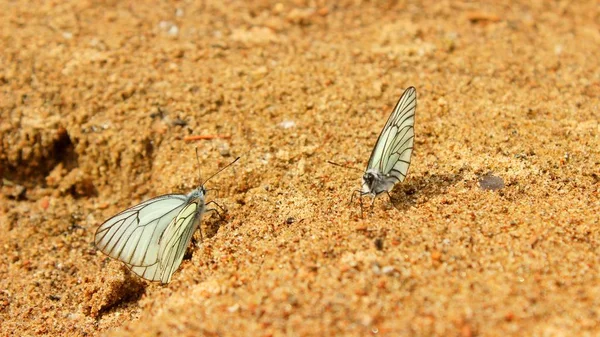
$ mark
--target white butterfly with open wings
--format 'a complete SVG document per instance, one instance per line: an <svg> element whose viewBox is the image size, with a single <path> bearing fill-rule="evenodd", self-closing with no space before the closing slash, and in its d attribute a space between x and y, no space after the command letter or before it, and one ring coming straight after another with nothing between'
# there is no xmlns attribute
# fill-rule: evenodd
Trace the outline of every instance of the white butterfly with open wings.
<svg viewBox="0 0 600 337"><path fill-rule="evenodd" d="M239 157L207 179L200 187L187 194L170 194L159 196L127 209L109 219L98 228L95 235L95 243L97 248L107 255L124 262L129 269L140 277L150 281L159 281L164 284L170 282L173 273L177 270L181 263L194 232L199 227L202 214L207 211L206 206L215 202L205 203L206 190L204 184L217 174L237 161Z"/></svg>

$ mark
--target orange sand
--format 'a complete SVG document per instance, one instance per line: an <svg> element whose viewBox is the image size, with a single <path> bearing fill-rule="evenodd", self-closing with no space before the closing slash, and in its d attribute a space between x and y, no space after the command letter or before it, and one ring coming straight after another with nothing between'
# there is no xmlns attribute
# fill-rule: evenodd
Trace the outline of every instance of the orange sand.
<svg viewBox="0 0 600 337"><path fill-rule="evenodd" d="M0 335L215 336L348 335L415 336L600 335L600 123L600 28L597 2L514 2L510 5L428 1L422 2L264 2L49 1L32 4L23 0L0 2L0 248ZM168 286L144 282L93 248L94 231L104 220L119 211L158 194L191 191L199 181L240 154L242 161L216 177L208 187L220 188L208 196L228 208L227 221L204 217L204 243L196 242ZM351 191L360 186L360 173L327 164L328 159L363 169L380 130L401 92L412 84L418 91L415 152L409 178L392 192L393 208L385 197L377 200L372 213L360 219L358 202L348 205ZM503 179L505 187L494 191L480 189L478 180L489 173ZM191 135L232 135L228 138L184 142ZM199 149L201 166L196 165L195 148Z"/></svg>

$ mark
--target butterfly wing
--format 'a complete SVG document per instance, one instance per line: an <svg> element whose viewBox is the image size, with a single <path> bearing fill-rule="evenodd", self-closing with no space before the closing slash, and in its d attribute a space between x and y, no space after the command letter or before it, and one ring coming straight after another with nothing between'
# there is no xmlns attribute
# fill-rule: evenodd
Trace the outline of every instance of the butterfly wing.
<svg viewBox="0 0 600 337"><path fill-rule="evenodd" d="M147 266L138 266L126 265L132 272L145 279L151 281L159 281L160 279L161 269L159 268L160 264L157 260L157 262L151 265Z"/></svg>
<svg viewBox="0 0 600 337"><path fill-rule="evenodd" d="M111 257L122 261L131 266L152 266L158 262L159 240L164 231L186 204L187 199L186 195L170 194L154 198L132 207L114 216L102 224L95 233L95 244L101 251Z"/></svg>
<svg viewBox="0 0 600 337"><path fill-rule="evenodd" d="M390 175L395 178L400 182L404 180L409 168L414 142L414 127L416 104L416 89L410 86L401 96L378 138L370 158L367 169L376 169L384 175Z"/></svg>
<svg viewBox="0 0 600 337"><path fill-rule="evenodd" d="M201 216L204 210L204 199L201 197L185 205L165 230L159 241L159 263L158 272L153 280L159 280L163 283L168 283L173 273L177 270L181 263L194 232L199 225Z"/></svg>

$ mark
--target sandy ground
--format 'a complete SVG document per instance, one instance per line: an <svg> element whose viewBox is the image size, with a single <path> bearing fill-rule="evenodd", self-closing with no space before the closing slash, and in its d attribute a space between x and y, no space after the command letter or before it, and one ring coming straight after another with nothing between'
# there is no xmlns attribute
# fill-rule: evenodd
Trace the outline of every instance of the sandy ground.
<svg viewBox="0 0 600 337"><path fill-rule="evenodd" d="M49 1L0 1L0 231L0 335L155 336L405 335L410 336L600 335L600 116L600 16L597 2L513 2L509 5L446 1L404 2L251 2ZM192 191L201 180L238 156L241 161L209 182L210 196L228 210L225 221L206 215L202 228L205 240L196 239L170 285L144 282L93 247L94 230L114 213L158 194ZM401 92L412 84L418 91L415 151L408 180L394 189L391 203L384 197L377 200L372 212L361 219L359 203L348 204L350 193L359 187L361 173L326 164L327 159L363 169L381 128ZM480 181L491 175L502 179L504 188L483 190ZM189 135L232 135L228 138L185 142Z"/></svg>

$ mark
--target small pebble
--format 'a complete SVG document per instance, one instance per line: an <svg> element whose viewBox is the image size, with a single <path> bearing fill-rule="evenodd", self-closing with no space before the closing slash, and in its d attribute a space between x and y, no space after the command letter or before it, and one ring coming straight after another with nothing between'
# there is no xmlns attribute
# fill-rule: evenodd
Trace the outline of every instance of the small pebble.
<svg viewBox="0 0 600 337"><path fill-rule="evenodd" d="M285 120L278 124L280 128L287 129L292 128L296 126L296 123L294 121L290 120Z"/></svg>
<svg viewBox="0 0 600 337"><path fill-rule="evenodd" d="M490 173L489 173L479 179L479 185L481 189L486 190L498 190L504 188L505 186L503 179Z"/></svg>

